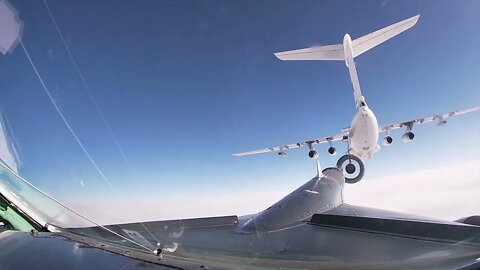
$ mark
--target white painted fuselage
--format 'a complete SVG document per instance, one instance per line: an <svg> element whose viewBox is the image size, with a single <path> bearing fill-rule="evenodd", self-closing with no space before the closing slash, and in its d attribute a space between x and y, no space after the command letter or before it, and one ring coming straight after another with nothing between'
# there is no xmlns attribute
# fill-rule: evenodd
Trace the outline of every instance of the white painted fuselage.
<svg viewBox="0 0 480 270"><path fill-rule="evenodd" d="M378 142L378 123L375 114L368 107L364 101L362 101L365 105L358 108L356 113L352 121L350 131L349 129L350 150L349 148L350 153L355 155L359 157L364 160L369 158L376 152L380 149Z"/></svg>
<svg viewBox="0 0 480 270"><path fill-rule="evenodd" d="M353 92L356 105L357 111L352 121L350 130L349 131L349 141L350 145L349 152L364 160L371 157L376 152L379 150L378 142L378 123L375 114L370 110L365 101L365 99L362 95L354 60L352 46L352 41L349 35L345 34L343 41L345 63L349 71L350 78L352 83Z"/></svg>

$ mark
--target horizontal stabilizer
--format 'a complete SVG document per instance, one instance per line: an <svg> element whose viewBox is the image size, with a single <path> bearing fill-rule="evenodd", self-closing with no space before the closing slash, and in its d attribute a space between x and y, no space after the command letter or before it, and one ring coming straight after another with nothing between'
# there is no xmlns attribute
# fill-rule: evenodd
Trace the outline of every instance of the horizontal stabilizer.
<svg viewBox="0 0 480 270"><path fill-rule="evenodd" d="M338 44L336 45L318 46L302 49L288 51L275 53L274 55L281 60L344 60L343 45Z"/></svg>
<svg viewBox="0 0 480 270"><path fill-rule="evenodd" d="M353 41L353 57L356 57L369 50L384 42L389 39L407 30L415 25L419 19L420 15L415 16L394 24L371 33L354 40Z"/></svg>
<svg viewBox="0 0 480 270"><path fill-rule="evenodd" d="M421 15L417 15L366 35L352 41L352 47L353 57L358 56L372 48L401 33L414 26ZM276 57L281 60L345 60L344 44L336 44L334 45L316 46L308 48L287 51L275 53Z"/></svg>

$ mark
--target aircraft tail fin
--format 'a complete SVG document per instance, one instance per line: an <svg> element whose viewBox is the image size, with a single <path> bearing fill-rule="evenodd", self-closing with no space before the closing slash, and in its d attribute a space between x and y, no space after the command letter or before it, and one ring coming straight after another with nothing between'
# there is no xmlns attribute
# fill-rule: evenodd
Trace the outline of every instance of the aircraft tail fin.
<svg viewBox="0 0 480 270"><path fill-rule="evenodd" d="M417 15L407 19L376 31L356 39L352 41L352 58L356 57L395 36L407 30L415 25L421 15ZM274 55L281 60L337 60L344 61L345 57L344 44L334 44L336 45L316 46L307 48L274 53L276 54Z"/></svg>

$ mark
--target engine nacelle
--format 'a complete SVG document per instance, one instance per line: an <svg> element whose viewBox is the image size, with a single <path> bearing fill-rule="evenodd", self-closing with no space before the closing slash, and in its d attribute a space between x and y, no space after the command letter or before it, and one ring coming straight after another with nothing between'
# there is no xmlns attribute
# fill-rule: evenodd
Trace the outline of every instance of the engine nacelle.
<svg viewBox="0 0 480 270"><path fill-rule="evenodd" d="M442 126L446 124L446 120L440 119L438 119L437 124L437 126Z"/></svg>
<svg viewBox="0 0 480 270"><path fill-rule="evenodd" d="M414 133L410 131L406 132L402 135L401 139L402 137L403 142L409 142L413 140L414 138Z"/></svg>
<svg viewBox="0 0 480 270"><path fill-rule="evenodd" d="M432 119L437 122L437 126L442 126L446 124L446 120L442 117L444 116L436 116Z"/></svg>
<svg viewBox="0 0 480 270"><path fill-rule="evenodd" d="M279 157L285 157L287 154L285 152L281 151L277 153Z"/></svg>
<svg viewBox="0 0 480 270"><path fill-rule="evenodd" d="M308 154L309 158L313 159L317 159L318 157L319 156L317 151L313 149L309 151Z"/></svg>
<svg viewBox="0 0 480 270"><path fill-rule="evenodd" d="M393 139L392 137L387 135L387 137L386 135L383 141L383 145L387 146L391 144L392 144L393 140Z"/></svg>
<svg viewBox="0 0 480 270"><path fill-rule="evenodd" d="M332 146L331 145L328 149L328 153L331 155L335 155L336 153L336 148Z"/></svg>

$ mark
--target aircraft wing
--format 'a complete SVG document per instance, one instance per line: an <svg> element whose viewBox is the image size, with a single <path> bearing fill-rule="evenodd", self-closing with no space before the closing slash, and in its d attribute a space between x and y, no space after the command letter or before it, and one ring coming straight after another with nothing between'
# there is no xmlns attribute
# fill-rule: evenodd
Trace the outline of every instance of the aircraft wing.
<svg viewBox="0 0 480 270"><path fill-rule="evenodd" d="M296 148L304 147L308 147L311 145L320 144L330 142L340 141L347 140L348 136L349 128L343 129L341 134L336 135L327 137L322 137L311 140L289 144L279 146L269 147L261 149L244 152L236 153L232 155L237 156L242 156L258 154L272 152L276 152L283 153L283 151Z"/></svg>
<svg viewBox="0 0 480 270"><path fill-rule="evenodd" d="M434 121L436 121L438 126L440 126L446 123L446 119L450 117L459 115L480 110L480 106L476 106L474 107L448 112L436 115L412 120L393 124L384 125L379 127L379 132L387 132L391 130L407 127L412 127L413 125L422 124Z"/></svg>

